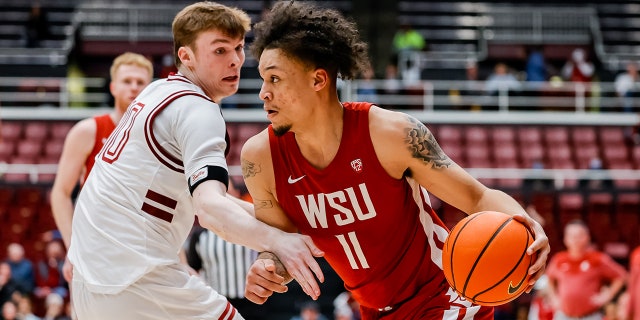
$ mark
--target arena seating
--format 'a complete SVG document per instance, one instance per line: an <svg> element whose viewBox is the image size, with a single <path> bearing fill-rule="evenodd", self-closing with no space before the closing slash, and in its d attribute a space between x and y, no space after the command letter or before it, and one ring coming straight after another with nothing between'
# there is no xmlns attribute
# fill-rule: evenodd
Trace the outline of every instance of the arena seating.
<svg viewBox="0 0 640 320"><path fill-rule="evenodd" d="M550 168L586 169L592 156L602 157L605 167L616 169L640 169L639 146L631 146L624 140L624 127L551 126L537 125L515 126L503 125L495 126L436 124L428 126L436 136L442 148L453 160L467 168L531 168L534 161L540 161ZM565 189L558 190L557 195L550 197L536 196L528 201L536 206L539 212L547 214L547 228L552 236L559 234L558 228L570 219L580 217L594 225L619 227L620 232L616 237L632 244L639 242L634 235L640 225L637 215L640 210L640 197L637 193L638 180L618 179L613 180L616 192L584 192L577 189L579 180L567 178L565 182ZM55 177L54 173L38 173L35 185L30 174L7 173L3 176L0 191L0 221L11 227L0 236L0 244L31 236L26 230L34 235L55 227L51 218L47 193ZM75 122L69 121L3 121L1 128L4 139L0 143L0 160L9 163L40 164L56 164L62 150L65 135ZM266 123L229 123L228 128L231 139L231 148L228 160L231 166L238 166L240 149L246 140L266 127ZM517 196L522 196L524 182L522 178L482 178L482 183L503 189ZM445 223L450 224L458 220L462 212L435 199ZM593 236L599 241L615 241L607 233L598 233ZM37 249L43 245L36 240L30 239L31 253L37 254Z"/></svg>
<svg viewBox="0 0 640 320"><path fill-rule="evenodd" d="M629 127L610 125L515 123L488 124L438 121L426 124L449 157L475 174L474 169L503 172L513 169L532 169L542 165L545 169L562 170L588 169L593 158L600 158L605 169L640 170L640 146L629 143ZM507 15L491 14L490 8L506 9L514 4L496 0L466 2L398 0L397 21L410 21L425 37L429 48L422 79L454 81L464 79L466 62L478 58L483 77L497 60L507 60L522 68L530 44L542 44L545 54L556 65L564 61L575 47L591 48L592 38L584 42L585 22L569 19L572 41L539 43L523 41L515 35L519 30L510 30L514 21ZM555 178L533 176L481 175L480 182L505 191L522 203L534 205L546 222L544 226L554 252L562 249L562 225L571 219L582 218L588 223L598 246L619 245L628 249L640 244L640 180L617 176L607 188L584 188L581 177L561 174ZM83 29L78 29L78 49L90 63L85 70L88 77L104 76L113 56L127 49L146 52L156 57L171 49L167 16L140 12L137 38L132 42L127 10L95 9L104 6L103 1L61 0L41 0L42 4L50 7L53 36L43 43L47 49L61 46L75 10L82 4L90 13ZM56 174L49 171L6 172L0 178L0 249L14 241L24 243L29 258L36 260L44 250L43 234L55 228L48 197ZM6 164L27 165L56 165L64 146L64 138L77 120L38 120L3 119L0 128L0 168ZM638 33L640 5L627 1L591 1L588 5L594 9L600 26L603 55L599 66L603 68L601 80L611 81L613 74L622 69L625 60L640 60L640 37ZM7 0L7 5L0 9L0 50L24 45L21 33L29 5L20 0ZM267 127L267 122L234 120L227 123L232 145L227 161L236 170L240 164L240 150L245 141ZM19 86L22 99L16 105L29 104L28 99L36 97L29 89L37 87L57 97L63 87L58 80L50 84L41 84L37 78L27 78ZM466 214L432 196L432 205L447 226L452 227ZM262 1L220 1L245 8L254 20L258 19L263 5ZM140 0L139 7L176 8L193 1ZM322 1L321 3L348 13L352 10L351 0ZM256 80L255 61L246 61L242 79ZM449 88L435 87L436 101L450 101ZM28 67L29 75L42 76L42 65ZM483 37L493 32L494 39L483 44ZM424 96L419 96L417 110L423 109ZM242 89L239 93L254 94L255 90ZM541 4L525 1L518 4L524 6ZM568 6L562 2L554 2L551 6ZM238 108L249 108L249 104L238 103ZM96 86L93 90L102 90L104 86ZM3 100L3 108L10 104ZM2 93L13 89L2 88ZM563 28L560 20L556 26Z"/></svg>

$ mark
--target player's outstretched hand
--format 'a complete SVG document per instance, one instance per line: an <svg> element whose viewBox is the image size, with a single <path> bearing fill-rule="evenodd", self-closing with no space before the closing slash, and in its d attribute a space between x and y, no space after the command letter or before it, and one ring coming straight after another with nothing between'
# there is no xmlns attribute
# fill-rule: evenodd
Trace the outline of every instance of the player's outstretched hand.
<svg viewBox="0 0 640 320"><path fill-rule="evenodd" d="M276 271L277 269L275 260L258 258L251 266L247 275L245 291L245 297L249 300L257 304L263 304L274 292L283 293L288 290L285 277L281 276Z"/></svg>
<svg viewBox="0 0 640 320"><path fill-rule="evenodd" d="M315 277L321 282L324 282L324 276L320 267L315 258L324 256L324 252L317 248L309 236L303 235L296 233L283 233L283 239L277 240L275 249L273 247L273 252L281 261L289 275L299 283L305 293L310 296L315 301L320 294L320 289Z"/></svg>
<svg viewBox="0 0 640 320"><path fill-rule="evenodd" d="M536 281L544 274L548 256L550 253L550 249L549 240L541 225L531 217L520 214L516 215L514 215L514 219L521 222L530 227L530 228L534 233L534 241L527 250L527 254L532 255L537 253L537 258L533 265L529 269L529 273L532 277L525 292L530 293Z"/></svg>

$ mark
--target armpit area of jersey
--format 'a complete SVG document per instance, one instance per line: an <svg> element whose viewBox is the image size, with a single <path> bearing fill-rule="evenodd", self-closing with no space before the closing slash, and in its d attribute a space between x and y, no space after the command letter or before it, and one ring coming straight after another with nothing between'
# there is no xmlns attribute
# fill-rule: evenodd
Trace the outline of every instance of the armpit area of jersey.
<svg viewBox="0 0 640 320"><path fill-rule="evenodd" d="M192 174L189 178L188 184L191 195L193 195L193 192L198 185L205 181L210 180L216 180L222 182L228 190L228 186L229 178L228 173L226 169L218 166L206 166L199 169Z"/></svg>

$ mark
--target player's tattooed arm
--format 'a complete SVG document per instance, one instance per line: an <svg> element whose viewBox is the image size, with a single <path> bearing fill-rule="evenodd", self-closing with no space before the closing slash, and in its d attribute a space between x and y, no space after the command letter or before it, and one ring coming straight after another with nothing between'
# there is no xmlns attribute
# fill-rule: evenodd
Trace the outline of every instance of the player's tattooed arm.
<svg viewBox="0 0 640 320"><path fill-rule="evenodd" d="M261 172L261 169L259 165L253 162L249 161L245 159L241 159L241 166L243 178L245 179L256 176L258 174L257 173Z"/></svg>
<svg viewBox="0 0 640 320"><path fill-rule="evenodd" d="M426 126L412 117L408 117L410 124L405 130L407 134L405 141L409 150L414 158L422 160L426 164L430 164L435 169L447 168L454 162L445 154L438 144L434 136Z"/></svg>
<svg viewBox="0 0 640 320"><path fill-rule="evenodd" d="M261 168L259 164L247 160L243 158L241 161L242 175L245 180L249 178L254 177L261 172ZM273 208L273 204L271 200L262 200L254 198L254 210L265 209Z"/></svg>

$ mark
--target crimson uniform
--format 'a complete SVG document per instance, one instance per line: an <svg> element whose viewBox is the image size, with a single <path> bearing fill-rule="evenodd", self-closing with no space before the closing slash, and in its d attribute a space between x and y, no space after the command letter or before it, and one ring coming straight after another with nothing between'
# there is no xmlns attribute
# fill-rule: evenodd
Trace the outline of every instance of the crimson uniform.
<svg viewBox="0 0 640 320"><path fill-rule="evenodd" d="M405 319L437 319L492 318L492 308L481 308L461 299L447 284L442 271L441 253L448 231L431 207L426 190L411 178L396 179L388 175L378 160L370 136L368 114L371 103L345 103L342 141L336 156L326 168L317 170L302 155L295 141L295 134L290 132L278 138L269 127L270 142L278 202L301 233L311 236L315 244L325 252L325 258L345 282L345 286L361 305L364 318Z"/></svg>
<svg viewBox="0 0 640 320"><path fill-rule="evenodd" d="M633 250L630 256L630 262L629 266L630 274L630 278L628 288L628 292L630 293L629 308L631 312L630 316L630 320L640 320L640 247L638 247L634 250Z"/></svg>
<svg viewBox="0 0 640 320"><path fill-rule="evenodd" d="M90 153L85 162L85 171L84 176L82 181L85 182L95 162L95 157L99 152L104 144L111 133L115 128L115 124L111 118L110 114L104 114L93 117L93 118L96 123L96 132L94 140L94 144L93 148Z"/></svg>
<svg viewBox="0 0 640 320"><path fill-rule="evenodd" d="M580 318L592 316L602 317L600 314L600 306L594 304L590 299L599 293L603 285L617 278L626 277L626 270L606 254L595 250L591 250L581 257L577 258L570 256L567 251L563 251L556 254L550 261L546 271L549 281L555 281L557 288L557 295L560 302L560 309L555 313L562 312L563 316L574 318Z"/></svg>

